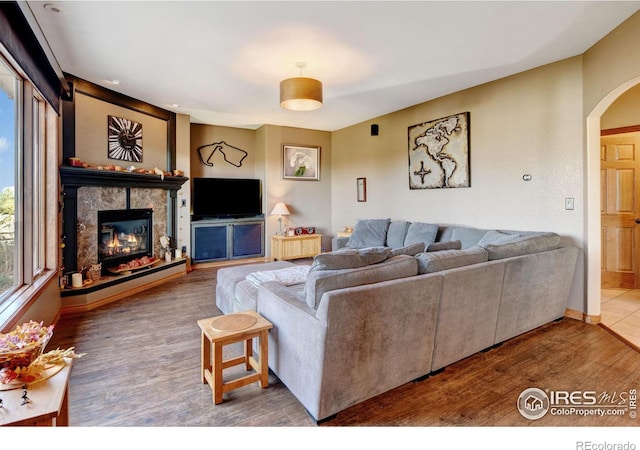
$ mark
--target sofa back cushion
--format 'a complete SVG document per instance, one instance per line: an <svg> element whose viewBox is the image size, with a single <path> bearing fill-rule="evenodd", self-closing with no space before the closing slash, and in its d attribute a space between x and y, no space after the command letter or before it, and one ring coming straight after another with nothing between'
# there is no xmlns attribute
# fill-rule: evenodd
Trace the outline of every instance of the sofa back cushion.
<svg viewBox="0 0 640 450"><path fill-rule="evenodd" d="M560 236L552 232L543 232L539 233L515 237L509 240L496 243L482 244L487 251L489 260L493 260L506 258L547 251L557 249L560 243Z"/></svg>
<svg viewBox="0 0 640 450"><path fill-rule="evenodd" d="M387 240L386 245L392 249L396 249L404 247L405 238L410 222L404 221L392 221L389 225L387 235Z"/></svg>
<svg viewBox="0 0 640 450"><path fill-rule="evenodd" d="M419 222L414 222L409 225L407 231L404 242L404 246L407 246L418 243L422 243L426 247L435 241L438 230L438 225Z"/></svg>
<svg viewBox="0 0 640 450"><path fill-rule="evenodd" d="M452 227L450 240L460 240L462 244L463 249L473 246L477 245L481 238L486 234L488 230L484 229L480 229L469 227L457 226Z"/></svg>
<svg viewBox="0 0 640 450"><path fill-rule="evenodd" d="M346 246L352 248L378 247L386 245L387 233L390 222L390 219L367 219L365 220L358 220Z"/></svg>
<svg viewBox="0 0 640 450"><path fill-rule="evenodd" d="M473 246L468 248L459 250L445 250L434 252L422 253L415 256L418 262L418 272L421 274L429 273L485 262L488 260L488 253L486 249L478 246Z"/></svg>
<svg viewBox="0 0 640 450"><path fill-rule="evenodd" d="M317 309L323 294L332 290L357 286L417 275L417 261L415 257L403 255L394 257L390 258L380 263L352 269L326 270L314 270L310 271L305 287L305 297L307 305L313 309Z"/></svg>
<svg viewBox="0 0 640 450"><path fill-rule="evenodd" d="M349 269L356 268L378 263L384 261L390 256L392 249L387 247L369 247L361 249L345 248L333 252L321 253L315 256L310 271L324 270L330 270Z"/></svg>

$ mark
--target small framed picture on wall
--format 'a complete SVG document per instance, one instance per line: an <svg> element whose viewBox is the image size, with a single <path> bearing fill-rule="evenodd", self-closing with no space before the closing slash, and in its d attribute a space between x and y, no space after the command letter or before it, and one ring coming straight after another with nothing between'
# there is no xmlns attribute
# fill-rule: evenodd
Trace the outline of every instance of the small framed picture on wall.
<svg viewBox="0 0 640 450"><path fill-rule="evenodd" d="M283 144L283 179L298 180L307 180L316 181L320 180L320 147L293 145Z"/></svg>
<svg viewBox="0 0 640 450"><path fill-rule="evenodd" d="M366 178L357 178L357 201L360 202L366 202L367 198L366 197Z"/></svg>

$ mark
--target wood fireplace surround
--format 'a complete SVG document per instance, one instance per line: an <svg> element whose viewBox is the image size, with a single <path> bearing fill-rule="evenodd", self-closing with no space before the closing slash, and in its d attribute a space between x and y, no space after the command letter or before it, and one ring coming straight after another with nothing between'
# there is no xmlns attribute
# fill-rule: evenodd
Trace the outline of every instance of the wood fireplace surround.
<svg viewBox="0 0 640 450"><path fill-rule="evenodd" d="M59 168L63 191L63 237L63 265L65 272L75 272L98 262L97 236L98 234L97 211L103 210L147 208L153 209L153 254L159 257L160 249L159 237L165 235L176 238L176 220L177 192L189 178L180 176L164 176L65 166ZM159 273L186 262L182 259L168 264L164 263L126 276L111 277L103 282L93 284L81 289L64 289L61 293L62 297L82 297L75 307L103 301L105 295L112 296L113 286L134 281L136 286L146 283L142 278L159 279ZM103 295L96 294L96 290L110 290Z"/></svg>

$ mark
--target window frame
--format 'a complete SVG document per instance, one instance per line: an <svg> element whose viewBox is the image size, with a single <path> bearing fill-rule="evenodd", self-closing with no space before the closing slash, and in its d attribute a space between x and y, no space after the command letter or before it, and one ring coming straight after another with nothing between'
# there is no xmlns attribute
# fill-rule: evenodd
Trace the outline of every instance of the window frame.
<svg viewBox="0 0 640 450"><path fill-rule="evenodd" d="M0 331L13 327L14 323L38 298L52 283L56 277L59 255L57 250L58 218L57 208L59 191L59 185L57 177L58 157L58 138L59 116L0 42L0 57L18 79L16 97L16 129L15 184L14 188L16 224L15 235L16 258L15 267L16 272L14 286L0 295ZM34 217L34 207L38 217Z"/></svg>

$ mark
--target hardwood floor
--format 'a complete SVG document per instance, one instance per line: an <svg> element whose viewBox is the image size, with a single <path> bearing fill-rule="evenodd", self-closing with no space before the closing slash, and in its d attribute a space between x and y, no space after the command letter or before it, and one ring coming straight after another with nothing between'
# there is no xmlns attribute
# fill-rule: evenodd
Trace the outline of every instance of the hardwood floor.
<svg viewBox="0 0 640 450"><path fill-rule="evenodd" d="M158 427L316 427L315 423L296 399L271 372L269 389L260 389L256 383L227 393L222 404L213 406L210 387L200 383L200 335L196 320L220 314L214 304L216 268L197 268L182 278L78 316L63 316L56 326L48 349L75 347L84 357L75 361L69 386L69 422L74 427L111 427L115 426ZM527 420L517 411L516 402L522 391L531 387L554 391L627 392L640 386L640 353L600 327L565 318L515 338L494 349L473 356L447 367L445 371L418 382L411 382L341 412L320 427L360 426L445 427L485 427L496 426L519 427L636 427L639 421L628 416L609 416L547 415L538 420ZM240 353L240 346L230 346L228 353ZM238 366L226 372L231 375L242 368Z"/></svg>

